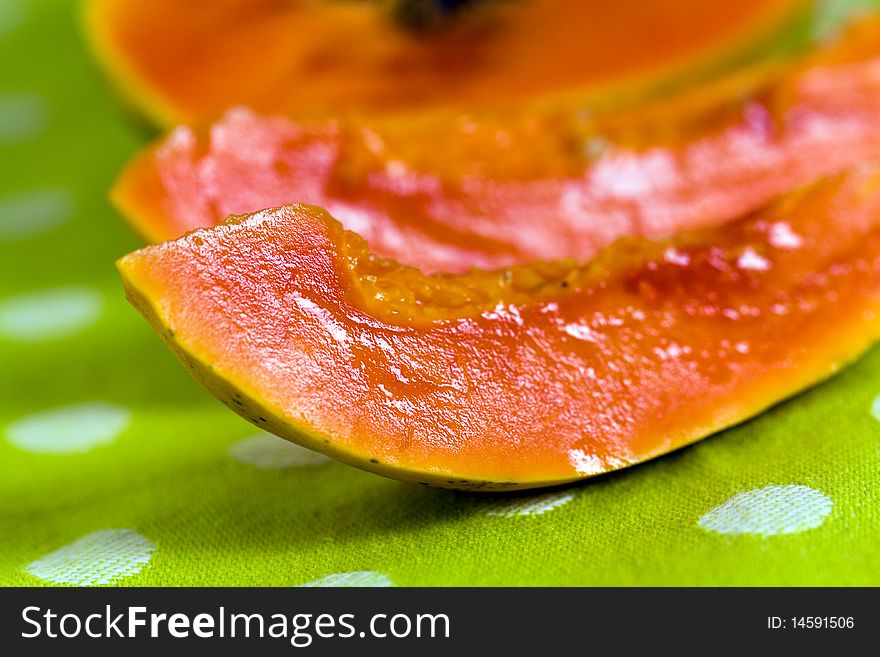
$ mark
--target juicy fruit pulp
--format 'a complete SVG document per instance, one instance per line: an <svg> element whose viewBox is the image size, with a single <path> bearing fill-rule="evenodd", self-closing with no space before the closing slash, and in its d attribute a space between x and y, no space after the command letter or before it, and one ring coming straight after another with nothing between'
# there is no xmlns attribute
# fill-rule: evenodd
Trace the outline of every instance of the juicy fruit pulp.
<svg viewBox="0 0 880 657"><path fill-rule="evenodd" d="M114 188L113 199L134 226L152 242L172 239L191 229L220 223L227 216L297 201L324 206L348 228L362 235L377 253L431 271L464 271L473 266L495 268L539 259L588 258L621 235L664 238L682 230L719 223L755 209L787 190L880 154L880 77L880 18L858 24L837 41L791 67L753 70L633 111L598 119L581 116L570 106L521 109L520 113L469 115L442 112L384 121L357 119L300 123L280 117L262 117L244 109L233 110L207 130L181 127L132 162Z"/></svg>
<svg viewBox="0 0 880 657"><path fill-rule="evenodd" d="M386 111L451 103L493 103L552 93L596 91L612 82L639 87L641 78L666 79L686 70L735 55L756 45L803 13L806 2L799 0L745 0L710 3L700 0L553 0L483 3L439 33L414 35L389 19L385 2L266 0L89 0L86 18L91 41L106 67L146 112L163 124L211 119L229 106L241 104L270 112L335 111L345 108Z"/></svg>
<svg viewBox="0 0 880 657"><path fill-rule="evenodd" d="M828 375L864 350L880 333L880 171L867 166L790 195L768 209L720 227L692 232L664 242L620 240L586 265L537 264L495 272L432 276L371 255L363 242L317 207L293 206L264 211L135 252L118 262L130 298L196 377L231 408L270 431L363 468L398 478L443 486L484 490L536 487L570 481L623 467L665 453L748 417Z"/></svg>

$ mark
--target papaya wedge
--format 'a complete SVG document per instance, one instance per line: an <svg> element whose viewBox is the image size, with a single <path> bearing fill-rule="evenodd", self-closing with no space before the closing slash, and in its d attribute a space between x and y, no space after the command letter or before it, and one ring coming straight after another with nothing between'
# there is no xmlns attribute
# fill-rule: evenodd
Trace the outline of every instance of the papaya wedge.
<svg viewBox="0 0 880 657"><path fill-rule="evenodd" d="M666 453L745 419L830 375L867 348L880 334L880 168L864 166L796 191L762 210L718 227L696 230L665 241L626 239L615 242L587 263L534 263L497 271L430 275L371 254L365 242L317 207L293 205L232 218L224 224L134 252L117 262L129 297L194 376L230 408L266 430L359 467L399 479L468 490L506 490L559 484L622 468Z"/></svg>
<svg viewBox="0 0 880 657"><path fill-rule="evenodd" d="M788 190L880 154L880 17L860 22L837 40L789 67L760 67L631 111L602 117L584 117L570 108L502 114L427 113L393 120L343 119L302 123L283 117L263 117L245 109L232 110L209 128L180 127L132 160L110 194L121 212L148 241L170 240L192 229L219 223L227 216L295 202L318 204L367 240L376 253L430 271L462 272L471 267L496 268L538 259L588 258L622 235L664 238L683 230L719 223L757 208Z"/></svg>
<svg viewBox="0 0 880 657"><path fill-rule="evenodd" d="M387 6L414 4L411 0L358 2L275 0L89 0L84 7L85 27L96 56L140 110L163 125L216 118L227 107L240 104L271 112L332 112L347 108L381 112L451 103L504 103L539 95L574 93L583 100L585 95L631 94L679 78L693 78L778 45L780 33L805 32L794 28L808 19L813 3L802 0L745 0L713 4L698 0L619 0L609 3L575 0L532 0L435 3L436 7L465 5L442 29L415 33L402 21L395 21Z"/></svg>

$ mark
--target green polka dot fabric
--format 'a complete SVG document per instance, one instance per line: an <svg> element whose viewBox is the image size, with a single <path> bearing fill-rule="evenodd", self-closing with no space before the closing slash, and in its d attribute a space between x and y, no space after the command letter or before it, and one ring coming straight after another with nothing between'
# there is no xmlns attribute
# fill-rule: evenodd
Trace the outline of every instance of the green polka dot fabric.
<svg viewBox="0 0 880 657"><path fill-rule="evenodd" d="M880 585L880 349L875 349L830 380L748 422L653 462L567 488L512 495L472 495L403 484L359 471L264 434L228 411L190 378L123 296L113 261L141 244L106 202L106 191L124 162L155 135L123 111L86 52L73 3L56 0L3 0L0 4L0 478L0 585L262 585L285 586L587 585Z"/></svg>

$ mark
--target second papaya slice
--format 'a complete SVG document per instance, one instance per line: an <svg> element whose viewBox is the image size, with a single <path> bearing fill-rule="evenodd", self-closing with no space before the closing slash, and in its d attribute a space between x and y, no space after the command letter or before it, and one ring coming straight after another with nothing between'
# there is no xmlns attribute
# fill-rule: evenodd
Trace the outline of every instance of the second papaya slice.
<svg viewBox="0 0 880 657"><path fill-rule="evenodd" d="M152 242L172 239L191 229L220 223L226 216L296 202L314 203L326 208L347 227L363 235L377 253L432 271L464 271L473 266L495 268L538 259L587 258L623 235L662 238L686 229L715 224L754 209L791 188L834 173L864 159L880 156L880 17L856 25L835 42L790 67L752 70L632 111L599 118L581 116L574 106L530 108L511 114L429 113L386 121L353 118L307 123L235 109L207 129L180 127L127 166L112 192L115 202L132 224Z"/></svg>
<svg viewBox="0 0 880 657"><path fill-rule="evenodd" d="M318 208L294 205L244 216L126 256L118 263L130 298L195 377L230 408L265 429L368 470L406 480L473 490L502 490L558 484L621 468L673 450L745 419L835 372L880 337L880 168L866 166L792 194L766 209L722 226L688 233L667 241L621 240L584 265L563 262L534 264L498 271L432 276L371 254L364 242Z"/></svg>

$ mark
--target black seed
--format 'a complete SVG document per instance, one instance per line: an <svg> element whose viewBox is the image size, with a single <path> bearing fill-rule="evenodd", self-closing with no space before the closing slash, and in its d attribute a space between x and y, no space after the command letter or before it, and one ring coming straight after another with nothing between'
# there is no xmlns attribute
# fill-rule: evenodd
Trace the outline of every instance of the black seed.
<svg viewBox="0 0 880 657"><path fill-rule="evenodd" d="M377 464L379 464L379 461L376 459L370 459L370 463Z"/></svg>

